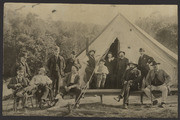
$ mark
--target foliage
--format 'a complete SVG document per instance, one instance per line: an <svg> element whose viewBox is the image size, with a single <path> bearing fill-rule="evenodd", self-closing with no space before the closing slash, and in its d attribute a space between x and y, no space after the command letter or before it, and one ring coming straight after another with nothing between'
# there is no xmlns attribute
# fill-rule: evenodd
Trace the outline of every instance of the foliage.
<svg viewBox="0 0 180 120"><path fill-rule="evenodd" d="M173 52L177 54L178 52L178 30L177 17L173 16L169 17L164 17L158 14L154 14L153 12L153 14L145 18L142 18L136 21L136 24L141 28L144 30L159 42L165 46L166 47Z"/></svg>
<svg viewBox="0 0 180 120"><path fill-rule="evenodd" d="M54 45L58 45L61 49L61 54L66 58L69 56L71 51L74 50L78 53L83 49L85 48L86 42L87 39L91 41L92 40L99 34L103 27L103 26L96 25L92 24L86 24L71 22L58 21L44 20L38 18L38 15L30 13L25 16L23 16L20 14L16 12L9 10L5 13L4 22L4 31L3 35L4 43L4 77L10 77L10 72L13 64L15 64L16 60L18 57L18 55L22 49L25 49L28 53L28 62L32 73L35 73L38 68L43 66L46 65L47 60L52 53Z"/></svg>

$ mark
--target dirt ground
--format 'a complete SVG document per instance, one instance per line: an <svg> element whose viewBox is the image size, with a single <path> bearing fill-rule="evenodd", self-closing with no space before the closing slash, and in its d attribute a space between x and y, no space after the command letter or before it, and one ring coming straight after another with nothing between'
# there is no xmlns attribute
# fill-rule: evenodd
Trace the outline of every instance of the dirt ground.
<svg viewBox="0 0 180 120"><path fill-rule="evenodd" d="M150 106L150 100L145 97L144 98L144 105L140 105L140 97L138 96L130 96L130 104L128 109L123 109L122 102L123 101L117 102L112 98L116 96L104 96L103 99L103 104L100 103L100 99L98 96L94 97L87 97L82 99L81 102L80 107L77 109L73 109L70 114L69 112L68 114L68 106L62 107L55 106L55 108L47 108L41 109L36 107L32 108L28 108L26 112L20 108L17 112L13 112L12 107L13 102L14 101L10 100L3 101L3 116L53 116L74 117L113 117L130 118L128 117L135 118L177 118L178 116L178 96L176 95L171 95L173 96L169 96L168 95L166 108L161 108L157 106L159 105L161 99L157 99L159 100L159 104L155 106ZM71 99L66 101L71 103L75 101Z"/></svg>

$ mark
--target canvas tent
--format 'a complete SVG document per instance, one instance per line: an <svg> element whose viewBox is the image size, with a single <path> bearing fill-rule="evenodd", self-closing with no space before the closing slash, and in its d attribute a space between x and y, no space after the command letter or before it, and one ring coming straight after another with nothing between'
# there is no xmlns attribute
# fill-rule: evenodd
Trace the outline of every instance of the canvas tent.
<svg viewBox="0 0 180 120"><path fill-rule="evenodd" d="M178 58L176 54L172 52L150 36L137 26L132 23L121 14L118 14L104 29L100 35L89 44L89 49L93 49L96 50L96 59L100 59L107 51L116 38L117 39L118 39L120 43L119 46L120 50L125 51L126 53L126 57L131 61L138 62L138 59L140 55L139 52L139 48L143 48L146 50L146 54L153 57L156 61L161 63L160 68L161 68L167 72L170 76L172 81L172 84L176 84L177 86L177 72L178 66L177 68L178 62ZM83 61L86 56L86 50L83 50L78 56L78 57L82 64L82 67L79 72L82 80L83 82L83 77L85 73L85 70L86 66L83 62Z"/></svg>

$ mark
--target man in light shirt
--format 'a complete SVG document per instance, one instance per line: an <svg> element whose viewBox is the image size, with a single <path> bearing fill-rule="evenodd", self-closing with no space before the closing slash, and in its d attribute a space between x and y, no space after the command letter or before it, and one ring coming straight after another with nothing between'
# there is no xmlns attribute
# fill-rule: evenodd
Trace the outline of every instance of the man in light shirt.
<svg viewBox="0 0 180 120"><path fill-rule="evenodd" d="M29 91L36 90L36 88L39 88L37 87L42 86L43 90L42 88L42 94L43 92L42 97L39 98L38 101L40 100L45 101L46 101L47 97L49 93L49 87L48 87L51 83L52 85L52 80L46 75L46 71L45 68L40 68L38 75L34 76L30 82L30 86L29 86L26 88L28 92Z"/></svg>

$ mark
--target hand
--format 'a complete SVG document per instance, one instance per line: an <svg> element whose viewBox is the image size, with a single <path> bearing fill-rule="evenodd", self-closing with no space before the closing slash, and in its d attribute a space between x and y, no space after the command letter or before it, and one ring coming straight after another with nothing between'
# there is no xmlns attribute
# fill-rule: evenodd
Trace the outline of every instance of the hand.
<svg viewBox="0 0 180 120"><path fill-rule="evenodd" d="M124 81L124 84L128 83L126 82L128 81Z"/></svg>
<svg viewBox="0 0 180 120"><path fill-rule="evenodd" d="M148 84L147 88L151 89L151 86L149 85Z"/></svg>
<svg viewBox="0 0 180 120"><path fill-rule="evenodd" d="M22 84L18 83L14 86L16 87L20 87L21 85Z"/></svg>

